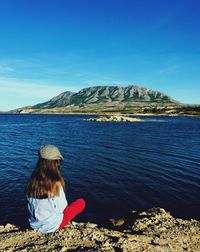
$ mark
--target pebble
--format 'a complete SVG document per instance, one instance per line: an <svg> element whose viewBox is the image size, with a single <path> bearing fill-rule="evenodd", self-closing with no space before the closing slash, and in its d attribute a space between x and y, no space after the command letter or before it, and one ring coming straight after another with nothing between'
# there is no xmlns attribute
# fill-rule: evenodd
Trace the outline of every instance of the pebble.
<svg viewBox="0 0 200 252"><path fill-rule="evenodd" d="M61 247L63 248L60 250L62 252L67 251L67 247L63 246L65 247Z"/></svg>
<svg viewBox="0 0 200 252"><path fill-rule="evenodd" d="M87 226L88 227L93 228L97 227L97 224L92 223L88 223Z"/></svg>
<svg viewBox="0 0 200 252"><path fill-rule="evenodd" d="M8 224L5 225L5 229L9 229L13 228L13 225L8 223Z"/></svg>

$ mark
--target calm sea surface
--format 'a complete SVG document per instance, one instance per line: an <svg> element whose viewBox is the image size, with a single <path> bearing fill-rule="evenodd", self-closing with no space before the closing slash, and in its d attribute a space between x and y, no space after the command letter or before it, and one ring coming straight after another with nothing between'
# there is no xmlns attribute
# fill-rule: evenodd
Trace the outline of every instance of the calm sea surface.
<svg viewBox="0 0 200 252"><path fill-rule="evenodd" d="M0 115L0 225L8 222L19 224L25 223L26 215L25 198L23 194L24 187L35 166L37 159L37 149L44 144L54 144L59 147L65 159L62 165L62 173L67 185L67 198L69 203L79 197L85 198L87 206L85 212L77 220L82 221L91 221L99 223L111 217L118 217L133 210L146 210L155 206L163 207L177 217L200 219L200 118L188 117L144 117L145 122L137 123L89 122L82 120L92 116L84 115Z"/></svg>

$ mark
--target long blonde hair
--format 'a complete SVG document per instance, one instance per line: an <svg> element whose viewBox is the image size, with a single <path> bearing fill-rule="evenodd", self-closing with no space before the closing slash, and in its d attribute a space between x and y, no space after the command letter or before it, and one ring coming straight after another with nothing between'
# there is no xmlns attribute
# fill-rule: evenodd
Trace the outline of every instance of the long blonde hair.
<svg viewBox="0 0 200 252"><path fill-rule="evenodd" d="M36 167L31 176L25 188L25 193L27 197L42 199L53 197L59 195L60 187L60 186L65 187L65 183L64 180L61 175L60 170L61 160L51 160L39 158Z"/></svg>

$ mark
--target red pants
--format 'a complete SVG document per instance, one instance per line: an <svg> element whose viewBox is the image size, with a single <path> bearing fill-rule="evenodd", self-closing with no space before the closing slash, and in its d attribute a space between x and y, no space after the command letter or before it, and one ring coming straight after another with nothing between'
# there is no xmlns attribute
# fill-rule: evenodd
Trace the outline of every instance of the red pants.
<svg viewBox="0 0 200 252"><path fill-rule="evenodd" d="M59 230L60 230L66 226L69 222L70 221L74 218L75 218L75 216L79 214L83 211L85 207L85 203L84 199L80 198L81 199L78 199L66 207L63 212L64 216L63 214L63 219L58 229Z"/></svg>

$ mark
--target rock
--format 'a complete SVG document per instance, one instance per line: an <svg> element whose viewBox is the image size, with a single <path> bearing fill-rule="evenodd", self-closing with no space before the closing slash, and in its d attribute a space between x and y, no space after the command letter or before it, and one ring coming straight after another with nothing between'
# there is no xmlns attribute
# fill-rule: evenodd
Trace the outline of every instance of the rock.
<svg viewBox="0 0 200 252"><path fill-rule="evenodd" d="M67 251L67 247L63 246L61 250L59 251L63 252Z"/></svg>
<svg viewBox="0 0 200 252"><path fill-rule="evenodd" d="M88 227L93 228L97 227L97 224L92 223L88 223L87 226Z"/></svg>
<svg viewBox="0 0 200 252"><path fill-rule="evenodd" d="M144 120L142 119L130 117L126 116L114 115L112 116L103 116L95 118L84 119L86 120L84 121L95 121L100 122L98 121L103 122L143 122Z"/></svg>
<svg viewBox="0 0 200 252"><path fill-rule="evenodd" d="M200 222L196 220L191 220L191 221L173 218L168 212L161 208L153 208L148 211L136 214L135 212L130 214L129 218L122 218L121 220L129 219L133 218L132 224L125 222L119 228L118 224L123 222L112 219L115 225L112 229L100 228L95 224L91 223L80 223L72 222L60 232L51 234L51 236L32 230L22 230L14 225L8 224L4 227L1 226L2 230L0 233L0 251L27 251L31 252L40 251L100 251L129 251L133 252L144 251L167 251L188 251L199 252L200 244Z"/></svg>
<svg viewBox="0 0 200 252"><path fill-rule="evenodd" d="M123 219L116 220L112 218L111 220L110 218L110 222L111 222L113 226L121 226L125 224L125 220Z"/></svg>
<svg viewBox="0 0 200 252"><path fill-rule="evenodd" d="M13 225L11 224L6 224L5 227L5 229L13 229Z"/></svg>

